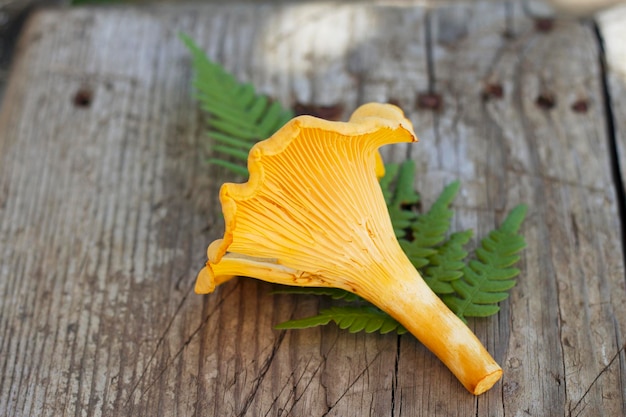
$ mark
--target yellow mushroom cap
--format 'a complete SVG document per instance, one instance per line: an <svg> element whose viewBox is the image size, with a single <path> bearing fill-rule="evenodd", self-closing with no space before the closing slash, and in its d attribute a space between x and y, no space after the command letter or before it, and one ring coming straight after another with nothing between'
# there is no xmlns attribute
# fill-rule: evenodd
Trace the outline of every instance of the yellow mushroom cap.
<svg viewBox="0 0 626 417"><path fill-rule="evenodd" d="M411 125L398 107L387 104L370 103L358 108L348 122L332 122L308 116L294 118L270 138L255 145L250 152L248 166L251 178L244 184L223 184L220 194L226 229L223 237L209 246L207 267L199 274L196 291L200 293L211 292L215 286L237 273L219 266L224 256L236 259L253 268L259 265L251 263L250 259L264 259L294 270L299 278L283 284L302 285L337 285L322 282L326 271L337 277L339 270L354 269L354 262L359 258L367 258L363 262L372 262L372 255L380 261L385 254L373 247L371 235L379 236L380 240L397 245L377 178L381 163L378 153L379 146L391 143L417 141ZM342 253L339 260L332 257ZM241 269L237 274L246 275Z"/></svg>

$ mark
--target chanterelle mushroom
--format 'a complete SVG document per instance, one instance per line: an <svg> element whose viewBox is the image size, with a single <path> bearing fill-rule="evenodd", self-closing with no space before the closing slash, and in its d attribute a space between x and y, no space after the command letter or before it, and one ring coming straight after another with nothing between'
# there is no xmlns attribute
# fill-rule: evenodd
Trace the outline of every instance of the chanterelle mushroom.
<svg viewBox="0 0 626 417"><path fill-rule="evenodd" d="M487 390L501 378L502 370L467 326L447 308L425 283L398 244L376 175L376 157L378 148L385 144L417 141L412 126L398 107L372 103L361 106L354 112L349 122L331 122L307 116L296 117L270 138L255 145L250 152L248 164L251 179L245 184L223 184L220 195L225 222L225 235L208 247L208 261L198 276L195 289L197 293L210 293L217 285L238 274L287 285L336 287L356 293L390 314L444 362L470 392L477 395Z"/></svg>

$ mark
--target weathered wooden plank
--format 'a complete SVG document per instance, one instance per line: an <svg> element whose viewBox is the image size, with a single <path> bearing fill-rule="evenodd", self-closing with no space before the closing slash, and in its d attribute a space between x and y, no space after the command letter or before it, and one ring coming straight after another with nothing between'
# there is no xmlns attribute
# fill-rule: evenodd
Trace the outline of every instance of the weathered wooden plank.
<svg viewBox="0 0 626 417"><path fill-rule="evenodd" d="M526 253L526 271L509 305L505 304L498 322L475 322L476 332L505 366L501 397L489 396L478 398L479 415L501 415L528 412L532 415L620 415L625 396L620 387L621 371L614 355L623 347L623 322L612 320L623 315L623 271L619 227L609 163L597 45L592 28L572 22L558 22L551 33L535 33L531 20L514 19L515 39L502 38L504 21L487 5L440 10L435 13L439 42L436 52L437 86L443 94L444 110L429 126L427 119L417 123L417 131L422 132L421 150L414 154L421 166L420 190L440 190L444 181L462 178L464 192L460 199L461 208L457 221L460 228L473 228L484 235L505 212L520 201L532 206L524 229L531 243ZM430 412L456 413L460 405L446 401L444 395L428 396ZM590 103L591 109L586 115L573 111L571 106L582 99ZM536 105L542 95L556 97L554 109ZM407 414L419 416L423 403ZM486 89L492 89L487 101L480 100ZM399 373L399 378L415 379L414 375ZM611 393L605 399L600 395L602 387ZM408 95L404 101L409 108L413 99Z"/></svg>
<svg viewBox="0 0 626 417"><path fill-rule="evenodd" d="M458 20L469 22L459 41L447 48L437 66L439 83L449 101L438 125L436 141L448 141L449 145L438 149L458 150L424 167L425 189L432 173L440 170L461 177L470 190L461 204L471 208L460 215L459 225L486 232L505 210L524 200L532 207L524 230L531 243L525 255L525 273L498 323L477 323L476 331L498 352L505 367L501 398L478 398L479 414L503 414L527 412L533 415L622 415L624 401L623 368L617 355L624 346L624 279L618 215L611 173L599 60L599 46L592 27L570 21L559 21L551 32L537 33L530 21L516 20L517 36L510 40L497 37L497 19L486 25L491 15L479 6L467 10L481 17L476 20L457 17L454 26L455 11L442 11L448 26L463 27ZM480 94L487 85L501 85L503 93L501 100L496 95L481 103ZM577 111L575 103L588 102L588 112ZM463 163L458 159L465 157L472 163ZM508 343L506 351L497 346ZM554 98L553 107L546 99ZM482 23L472 28L472 21ZM474 212L487 209L487 214Z"/></svg>
<svg viewBox="0 0 626 417"><path fill-rule="evenodd" d="M556 413L579 412L589 399L585 394L608 365L617 366L613 356L598 352L618 352L623 344L622 337L613 335L615 328L612 317L621 315L622 283L619 234L611 233L618 228L610 171L602 105L603 101L597 57L598 49L592 29L570 22L560 22L551 34L533 33L532 22L516 20L517 39L509 41L501 37L503 21L488 9L469 7L437 11L440 26L441 56L437 63L438 86L443 84L445 112L429 126L427 119L415 114L418 131L435 135L424 139L417 157L422 167L422 190L440 190L444 179L462 177L464 188L470 187L463 204L473 208L459 219L459 227L471 227L485 232L494 225L493 216L482 214L477 218L474 210L489 207L500 219L503 210L520 201L536 201L539 206L562 192L567 200L542 209L545 221L562 223L557 227L548 223L542 224L534 240L543 242L552 234L557 234L555 249L569 242L564 233L579 233L581 218L598 233L609 233L615 246L604 262L595 260L581 268L580 288L568 284L574 261L602 252L598 241L590 242L586 248L567 248L564 259L536 254L541 261L533 278L553 277L553 282L538 281L530 285L546 290L544 294L529 293L539 301L523 320L523 328L547 331L553 326L560 335L536 340L538 348L530 349L516 340L510 346L525 350L522 356L509 356L510 368L517 369L524 363L532 363L545 370L539 379L532 368L522 379L536 387L520 386L517 375L504 383L504 392L516 406L512 409L534 409L537 414L551 410ZM595 282L606 261L610 265L603 276L618 293L608 312L598 305L610 298L610 293L587 289L588 281ZM599 192L614 205L595 219L584 211L598 212L579 201L586 194ZM620 411L624 393L617 389L609 395L613 402L596 398L596 407L586 411L593 415L606 406L610 415ZM484 88L502 86L506 100L480 101ZM510 317L504 316L498 332L483 330L506 342ZM555 96L557 103L553 110L543 109L536 102L542 95ZM583 102L595 107L596 112L588 117L577 112L575 104ZM533 176L535 185L522 194L515 182L523 183L524 175ZM415 93L409 90L401 101L405 108L413 107ZM542 306L558 306L558 293L569 293L559 309L547 309ZM559 329L558 323L572 316L576 324ZM572 183L581 189L550 186L552 182ZM589 344L584 330L602 335ZM444 401L434 404L433 411L444 407L459 408ZM594 308L581 314L579 306L591 303ZM619 376L614 375L608 386L618 387ZM535 392L551 392L540 401ZM560 384L569 378L569 392ZM575 206L570 207L572 195L578 195ZM576 352L561 352L563 344ZM414 374L400 374L413 381ZM588 363L582 364L579 356L587 358ZM508 188L520 194L507 193ZM573 304L576 293L580 300ZM585 321L593 321L593 329ZM606 202L596 201L602 207Z"/></svg>
<svg viewBox="0 0 626 417"><path fill-rule="evenodd" d="M162 7L139 9L94 9L41 12L31 20L22 38L0 120L0 370L0 414L15 415L366 415L619 415L624 403L624 325L624 274L615 197L610 173L596 38L591 27L573 22L558 23L551 33L536 33L531 22L515 9L515 39L503 38L504 8L481 2L433 11L436 87L444 102L441 113L417 108L416 94L429 88L424 55L424 10L417 8L323 4ZM342 104L346 114L363 100L395 100L409 113L422 140L410 153L419 162L418 183L427 205L452 178L463 180L455 226L487 233L515 203L526 202L531 208L524 230L530 246L523 257L520 283L498 317L469 323L506 370L503 382L482 397L471 397L432 355L410 336L351 335L332 327L294 332L275 332L271 325L290 317L309 314L328 301L271 294L272 286L250 280L233 280L206 298L191 293L196 270L203 264L205 245L222 232L215 192L226 173L202 164L203 122L190 96L190 60L175 33L187 32L229 69L285 103ZM481 99L485 85L502 85L503 98ZM556 104L551 110L535 105L543 92L555 94ZM590 105L587 113L572 113L571 102L584 97ZM388 159L404 159L407 147L386 149Z"/></svg>
<svg viewBox="0 0 626 417"><path fill-rule="evenodd" d="M31 21L19 47L20 53L2 113L2 241L2 358L1 402L4 415L111 415L125 409L130 393L150 361L166 359L156 355L155 346L166 346L162 338L181 300L188 294L190 270L195 269L204 243L202 228L215 214L191 201L190 186L206 182L193 173L202 169L197 159L198 116L187 94L186 63L173 61L160 48L180 50L178 42L158 20L145 13L118 13L97 17L98 13L83 11L65 17L61 12L40 13ZM193 314L182 317L186 329L198 326L201 301L192 297ZM173 331L167 342L179 348L189 335Z"/></svg>
<svg viewBox="0 0 626 417"><path fill-rule="evenodd" d="M617 149L617 156L623 179L626 165L626 124L623 117L626 112L625 98L626 94L626 41L626 30L624 22L626 22L626 6L621 6L598 15L598 29L603 41L607 69L606 80L608 90L607 93L612 113L611 125Z"/></svg>
<svg viewBox="0 0 626 417"><path fill-rule="evenodd" d="M624 204L626 192L625 184L626 162L626 22L626 5L614 8L599 15L597 21L599 35L602 39L606 69L604 81L606 90L605 94L606 101L605 106L611 111L607 115L607 123L615 149L615 175L618 181L622 199L621 225L622 243L626 238L623 234L626 229L623 216ZM619 362L622 371L620 375L619 383L622 387L626 386L626 372L624 372L624 363L626 363L626 354L624 350L626 346L622 346L619 356L613 358L614 362ZM623 413L626 413L626 405L623 405ZM624 333L618 333L623 339Z"/></svg>

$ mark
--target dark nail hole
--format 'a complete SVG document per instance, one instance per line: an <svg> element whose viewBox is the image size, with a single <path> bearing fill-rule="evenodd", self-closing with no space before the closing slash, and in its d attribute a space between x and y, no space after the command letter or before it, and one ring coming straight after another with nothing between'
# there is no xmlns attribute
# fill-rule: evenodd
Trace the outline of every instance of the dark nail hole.
<svg viewBox="0 0 626 417"><path fill-rule="evenodd" d="M536 31L541 32L550 32L554 27L554 19L550 18L536 18L534 22L534 26Z"/></svg>
<svg viewBox="0 0 626 417"><path fill-rule="evenodd" d="M86 88L80 88L75 94L73 98L73 103L76 107L83 108L87 108L91 105L93 97L92 91Z"/></svg>
<svg viewBox="0 0 626 417"><path fill-rule="evenodd" d="M394 105L398 107L401 107L399 103L399 100L394 98L389 98L387 101L388 104L390 104Z"/></svg>
<svg viewBox="0 0 626 417"><path fill-rule="evenodd" d="M344 110L343 104L336 104L328 106L323 106L299 103L294 106L294 111L296 115L309 115L317 117L328 120L339 120L343 114Z"/></svg>
<svg viewBox="0 0 626 417"><path fill-rule="evenodd" d="M500 99L504 96L504 91L502 85L498 83L489 83L485 85L485 86L482 92L482 97L484 101L491 99Z"/></svg>
<svg viewBox="0 0 626 417"><path fill-rule="evenodd" d="M503 38L508 39L506 40L511 40L516 38L516 34L512 31L508 30L505 30L502 34Z"/></svg>
<svg viewBox="0 0 626 417"><path fill-rule="evenodd" d="M577 113L585 113L588 111L589 105L588 101L585 99L579 99L572 104L571 107L572 110Z"/></svg>
<svg viewBox="0 0 626 417"><path fill-rule="evenodd" d="M426 92L422 93L418 93L417 100L417 107L420 109L428 109L436 111L440 111L443 107L443 100L440 94L431 92Z"/></svg>
<svg viewBox="0 0 626 417"><path fill-rule="evenodd" d="M556 99L553 93L543 93L539 95L535 101L536 105L541 108L546 109L552 109L556 104Z"/></svg>

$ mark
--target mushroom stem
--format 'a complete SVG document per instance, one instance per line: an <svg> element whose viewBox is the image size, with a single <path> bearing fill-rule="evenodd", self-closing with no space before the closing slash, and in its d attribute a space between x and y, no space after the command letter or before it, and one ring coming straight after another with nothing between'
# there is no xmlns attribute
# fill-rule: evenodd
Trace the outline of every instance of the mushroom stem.
<svg viewBox="0 0 626 417"><path fill-rule="evenodd" d="M453 313L428 286L407 258L409 265L405 264L403 277L396 275L385 284L374 289L373 296L366 294L361 295L385 311L399 322L443 362L471 394L478 395L490 389L502 377L502 370L478 339L462 320Z"/></svg>
<svg viewBox="0 0 626 417"><path fill-rule="evenodd" d="M351 269L344 269L346 276L334 276L329 272L321 275L292 268L278 263L273 259L266 259L231 253L227 254L216 264L207 263L206 267L200 272L196 286L196 292L201 293L211 292L215 286L237 275L249 276L267 281L286 285L309 286L335 286L352 291L371 302L392 316L439 358L471 393L478 395L490 389L502 377L502 370L474 334L461 319L456 316L428 286L406 256L398 246L396 256L389 254L386 259L396 261L357 266ZM366 276L374 279L358 279Z"/></svg>

